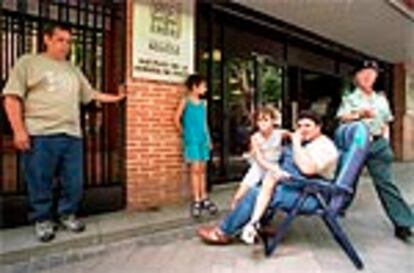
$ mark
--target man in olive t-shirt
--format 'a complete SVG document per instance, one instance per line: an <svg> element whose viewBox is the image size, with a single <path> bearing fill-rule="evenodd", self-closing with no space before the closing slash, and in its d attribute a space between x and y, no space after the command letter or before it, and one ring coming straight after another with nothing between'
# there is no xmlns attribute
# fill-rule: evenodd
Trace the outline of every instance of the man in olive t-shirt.
<svg viewBox="0 0 414 273"><path fill-rule="evenodd" d="M124 94L116 95L106 94L95 91L79 69L66 60L70 50L71 38L70 28L60 25L49 25L45 30L44 40L46 47L46 52L34 55L24 55L16 63L3 90L5 109L13 131L14 145L22 154L25 180L27 184L29 203L32 209L31 218L35 223L35 231L38 238L44 242L52 240L55 236L52 218L52 182L55 175L61 177L62 193L58 201L58 207L59 223L65 228L75 232L82 232L86 226L75 217L82 194L83 180L82 144L80 122L80 104L86 104L94 100L105 103L118 102L124 98Z"/></svg>

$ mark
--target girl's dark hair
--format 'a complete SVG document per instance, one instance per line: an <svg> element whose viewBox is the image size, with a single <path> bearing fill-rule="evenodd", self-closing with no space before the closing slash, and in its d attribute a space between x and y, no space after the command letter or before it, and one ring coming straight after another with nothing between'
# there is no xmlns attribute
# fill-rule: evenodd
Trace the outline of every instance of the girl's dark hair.
<svg viewBox="0 0 414 273"><path fill-rule="evenodd" d="M322 124L322 120L320 116L315 112L310 110L304 110L299 113L297 121L298 120L305 119L309 119L311 120L317 125L321 126Z"/></svg>
<svg viewBox="0 0 414 273"><path fill-rule="evenodd" d="M186 86L188 90L193 90L191 89L195 86L199 86L202 82L206 82L206 81L205 77L199 74L192 74L188 76L185 82L185 86Z"/></svg>

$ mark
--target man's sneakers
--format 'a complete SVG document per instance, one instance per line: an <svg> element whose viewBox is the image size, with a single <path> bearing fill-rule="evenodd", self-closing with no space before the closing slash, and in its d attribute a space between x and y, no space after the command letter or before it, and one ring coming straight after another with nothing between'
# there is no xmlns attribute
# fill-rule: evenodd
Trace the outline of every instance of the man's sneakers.
<svg viewBox="0 0 414 273"><path fill-rule="evenodd" d="M42 242L49 242L55 238L55 231L57 227L56 223L50 220L45 220L41 221L35 221L35 233L37 238ZM79 233L84 231L86 227L85 224L75 217L72 213L71 215L67 215L60 217L59 222L60 226L64 229L75 233Z"/></svg>
<svg viewBox="0 0 414 273"><path fill-rule="evenodd" d="M43 220L45 221L37 221L35 224L35 233L37 238L42 242L48 242L54 239L55 237L54 223L52 221L48 220Z"/></svg>
<svg viewBox="0 0 414 273"><path fill-rule="evenodd" d="M411 227L396 226L394 235L399 239L405 242L408 242L410 238L411 236L412 238L413 234L410 228Z"/></svg>
<svg viewBox="0 0 414 273"><path fill-rule="evenodd" d="M64 229L69 230L75 233L79 233L84 231L86 227L84 223L79 220L75 215L71 214L69 215L61 216L59 220L60 224Z"/></svg>

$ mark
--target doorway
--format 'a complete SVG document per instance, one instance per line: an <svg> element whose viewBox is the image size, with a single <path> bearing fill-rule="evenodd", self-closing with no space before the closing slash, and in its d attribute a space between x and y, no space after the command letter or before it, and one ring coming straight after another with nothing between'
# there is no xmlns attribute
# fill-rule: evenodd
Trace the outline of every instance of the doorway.
<svg viewBox="0 0 414 273"><path fill-rule="evenodd" d="M215 75L221 77L221 88L214 88L211 90L209 106L210 116L210 128L213 141L213 147L212 158L209 170L209 178L214 184L229 181L237 181L241 179L248 167L248 163L245 158L245 154L249 149L249 142L251 134L255 131L255 126L254 115L259 106L265 105L269 105L282 110L283 79L284 75L282 66L278 65L270 56L256 53L252 53L249 57L238 55L228 56L222 64L222 72Z"/></svg>
<svg viewBox="0 0 414 273"><path fill-rule="evenodd" d="M309 70L301 69L300 75L301 87L299 91L298 101L300 110L309 109L317 113L321 116L323 123L323 130L325 134L332 137L335 129L338 125L338 121L335 117L342 98L342 94L348 91L350 87L350 82L340 77L321 73Z"/></svg>

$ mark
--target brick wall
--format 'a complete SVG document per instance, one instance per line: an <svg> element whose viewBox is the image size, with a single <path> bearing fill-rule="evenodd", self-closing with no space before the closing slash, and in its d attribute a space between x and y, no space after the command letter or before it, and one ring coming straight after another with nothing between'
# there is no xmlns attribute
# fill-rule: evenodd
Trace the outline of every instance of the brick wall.
<svg viewBox="0 0 414 273"><path fill-rule="evenodd" d="M410 113L407 113L404 117L404 134L403 141L404 145L403 154L403 160L410 161L414 161L414 114Z"/></svg>
<svg viewBox="0 0 414 273"><path fill-rule="evenodd" d="M404 76L405 78L404 68L402 64L398 64L394 66L393 77L393 87L392 98L394 107L393 111L394 117L394 121L392 124L392 144L396 160L403 160L403 151L404 147L403 138L403 132L404 124L403 119L405 111L405 104L404 97L405 81Z"/></svg>
<svg viewBox="0 0 414 273"><path fill-rule="evenodd" d="M155 208L165 204L177 202L186 199L190 193L190 186L187 182L186 170L181 157L181 141L173 123L174 113L183 92L182 85L131 78L132 72L131 66L132 62L132 0L127 0L127 56L126 61L127 65L126 74L127 107L126 114L126 155L127 209L146 209Z"/></svg>
<svg viewBox="0 0 414 273"><path fill-rule="evenodd" d="M406 143L406 146L404 150L404 159L414 161L414 93L406 93L406 113L404 117L404 143ZM414 60L411 60L411 62L406 62L405 66L405 70L408 76L406 79L409 82L406 82L406 92L414 92Z"/></svg>
<svg viewBox="0 0 414 273"><path fill-rule="evenodd" d="M126 118L127 122L126 137L127 191L127 202L128 208L143 209L155 207L167 203L176 202L188 196L188 184L186 180L184 165L181 156L181 141L173 123L174 112L182 93L182 86L141 81L133 81L127 85L127 105Z"/></svg>
<svg viewBox="0 0 414 273"><path fill-rule="evenodd" d="M394 110L395 120L392 127L393 139L393 146L396 159L402 161L409 161L414 160L414 115L412 109L407 109L406 92L409 92L407 85L407 69L406 65L401 63L394 66L393 97Z"/></svg>

